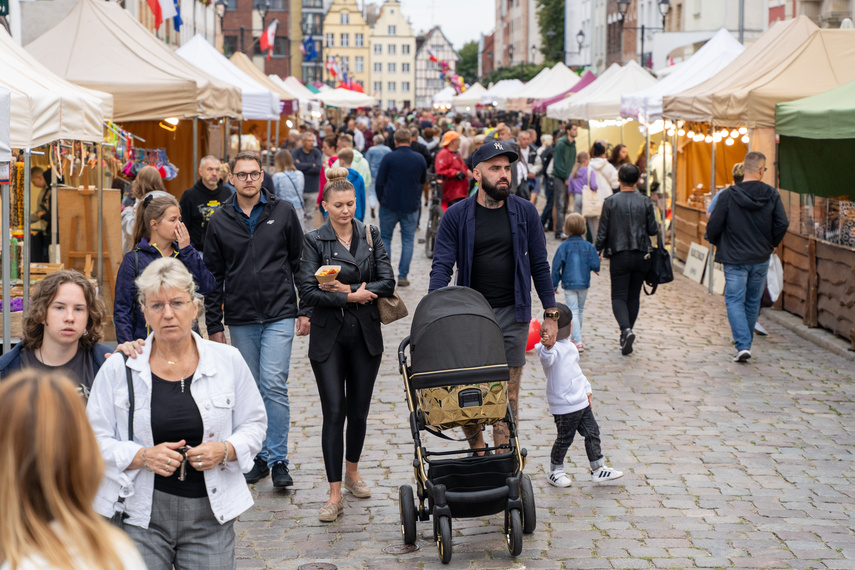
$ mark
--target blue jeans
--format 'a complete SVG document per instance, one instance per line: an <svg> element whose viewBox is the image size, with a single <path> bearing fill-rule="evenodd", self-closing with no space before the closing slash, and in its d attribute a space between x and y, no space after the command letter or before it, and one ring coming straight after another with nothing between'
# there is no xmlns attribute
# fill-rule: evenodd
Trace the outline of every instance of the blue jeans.
<svg viewBox="0 0 855 570"><path fill-rule="evenodd" d="M268 421L266 438L258 457L265 461L271 466L277 461L283 461L287 464L287 448L290 420L290 409L287 382L288 378L292 343L295 332L295 319L288 318L268 323L237 326L229 326L231 343L239 350L256 381L266 409Z"/></svg>
<svg viewBox="0 0 855 570"><path fill-rule="evenodd" d="M750 350L752 343L755 324L759 314L761 301L768 271L769 260L758 264L746 264L740 265L724 264L725 284L725 298L728 318L731 328L737 351Z"/></svg>
<svg viewBox="0 0 855 570"><path fill-rule="evenodd" d="M406 279L408 274L414 248L414 237L418 222L419 214L418 210L408 213L397 212L380 206L379 215L381 238L385 247L391 259L393 233L396 225L400 222L402 241L402 248L398 271L398 279Z"/></svg>
<svg viewBox="0 0 855 570"><path fill-rule="evenodd" d="M588 291L588 289L564 289L566 305L572 311L572 326L571 339L574 343L578 343L582 342L582 337L581 333L582 329L584 307Z"/></svg>

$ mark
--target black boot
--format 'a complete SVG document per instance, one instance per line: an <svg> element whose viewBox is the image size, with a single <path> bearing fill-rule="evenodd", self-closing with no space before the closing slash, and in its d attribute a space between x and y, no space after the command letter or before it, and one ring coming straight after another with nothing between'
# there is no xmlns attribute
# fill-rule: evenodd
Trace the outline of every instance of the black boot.
<svg viewBox="0 0 855 570"><path fill-rule="evenodd" d="M626 328L621 332L620 342L622 355L628 355L632 353L633 349L633 343L635 339L635 335L630 328Z"/></svg>

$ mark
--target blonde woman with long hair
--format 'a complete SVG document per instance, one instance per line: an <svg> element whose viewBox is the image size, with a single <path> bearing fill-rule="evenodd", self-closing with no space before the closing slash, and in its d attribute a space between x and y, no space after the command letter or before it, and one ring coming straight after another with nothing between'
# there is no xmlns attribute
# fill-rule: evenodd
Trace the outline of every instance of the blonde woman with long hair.
<svg viewBox="0 0 855 570"><path fill-rule="evenodd" d="M131 541L96 512L92 506L104 472L104 465L98 445L73 382L64 374L28 369L14 375L0 385L0 496L0 570L25 570L46 569L145 570L145 564Z"/></svg>

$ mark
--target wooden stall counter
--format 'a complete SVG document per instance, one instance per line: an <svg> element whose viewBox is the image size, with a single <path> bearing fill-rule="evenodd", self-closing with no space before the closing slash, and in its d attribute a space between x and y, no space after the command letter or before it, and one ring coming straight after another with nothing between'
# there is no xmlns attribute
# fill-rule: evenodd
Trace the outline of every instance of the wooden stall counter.
<svg viewBox="0 0 855 570"><path fill-rule="evenodd" d="M703 237L705 233L707 220L705 210L693 207L686 204L677 203L673 215L673 221L675 228L675 245L676 257L684 262L687 260L689 250L692 243L697 243L705 247L709 247L709 243Z"/></svg>

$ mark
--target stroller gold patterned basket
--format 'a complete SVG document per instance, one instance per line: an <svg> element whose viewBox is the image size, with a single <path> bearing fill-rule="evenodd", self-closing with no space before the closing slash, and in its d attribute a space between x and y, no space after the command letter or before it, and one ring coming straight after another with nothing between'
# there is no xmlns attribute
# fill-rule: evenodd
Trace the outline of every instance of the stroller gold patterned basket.
<svg viewBox="0 0 855 570"><path fill-rule="evenodd" d="M447 287L430 293L422 300L414 313L410 336L403 340L398 348L399 369L403 376L409 412L409 422L414 444L414 465L418 506L411 485L400 486L399 493L402 533L405 544L415 544L417 521L433 520L433 535L441 562L448 563L452 557L451 518L469 518L504 512L504 530L510 554L517 556L522 550L522 535L532 533L536 526L536 514L531 479L523 473L526 451L520 447L513 416L507 402L508 368L505 357L503 335L490 306L479 292L466 287ZM490 425L499 421L507 422L510 439L508 444L474 450L429 451L422 443L423 433L458 442L469 441L450 437L442 431L457 427Z"/></svg>

